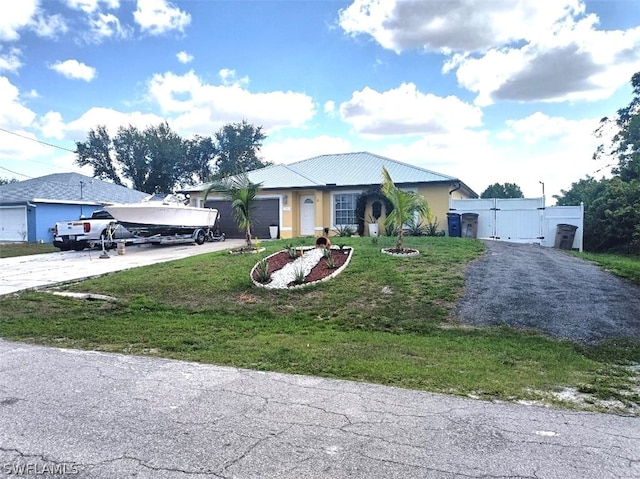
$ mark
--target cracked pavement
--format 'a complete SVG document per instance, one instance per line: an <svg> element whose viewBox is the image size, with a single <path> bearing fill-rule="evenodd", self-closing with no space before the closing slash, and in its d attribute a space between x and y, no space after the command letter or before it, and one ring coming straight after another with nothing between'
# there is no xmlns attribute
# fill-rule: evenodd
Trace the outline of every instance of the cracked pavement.
<svg viewBox="0 0 640 479"><path fill-rule="evenodd" d="M640 418L570 411L545 407L489 402L362 383L256 371L154 358L43 347L0 340L0 477L157 478L482 478L640 478Z"/></svg>

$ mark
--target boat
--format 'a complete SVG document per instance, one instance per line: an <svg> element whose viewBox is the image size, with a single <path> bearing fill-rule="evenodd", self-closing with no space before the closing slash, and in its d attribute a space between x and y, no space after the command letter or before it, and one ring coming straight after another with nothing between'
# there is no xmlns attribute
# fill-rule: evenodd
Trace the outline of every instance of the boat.
<svg viewBox="0 0 640 479"><path fill-rule="evenodd" d="M156 194L148 197L139 203L105 205L104 209L114 217L116 221L136 236L144 237L182 235L195 235L198 230L208 231L214 228L218 219L218 209L196 207L185 204L182 199L174 195L160 195Z"/></svg>

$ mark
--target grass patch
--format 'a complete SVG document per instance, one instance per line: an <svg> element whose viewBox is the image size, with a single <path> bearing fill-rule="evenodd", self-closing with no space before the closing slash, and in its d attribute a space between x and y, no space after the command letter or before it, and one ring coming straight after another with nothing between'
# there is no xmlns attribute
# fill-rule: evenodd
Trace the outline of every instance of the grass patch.
<svg viewBox="0 0 640 479"><path fill-rule="evenodd" d="M584 252L582 253L573 253L579 257L594 262L603 268L618 276L625 278L636 284L640 284L640 256L613 254L609 254Z"/></svg>
<svg viewBox="0 0 640 479"><path fill-rule="evenodd" d="M507 328L470 328L458 323L453 309L462 292L465 266L484 252L482 243L471 239L449 238L406 238L406 245L421 250L419 257L399 258L381 254L379 248L392 245L395 239L381 237L376 245L367 238L340 238L341 243L355 248L350 266L332 281L301 290L268 290L252 286L248 272L261 257L286 247L290 241L267 242L265 255L230 255L223 251L121 272L66 286L66 290L104 294L118 298L116 302L87 301L32 291L0 298L0 337L48 345L157 356L265 370L356 380L438 392L502 399L549 400L549 394L568 388L589 392L596 397L624 398L628 407L638 403L632 393L634 377L618 363L638 361L638 343L611 343L604 349L586 348Z"/></svg>
<svg viewBox="0 0 640 479"><path fill-rule="evenodd" d="M59 248L54 247L52 243L0 243L0 258L5 258L38 254L50 253L59 251Z"/></svg>

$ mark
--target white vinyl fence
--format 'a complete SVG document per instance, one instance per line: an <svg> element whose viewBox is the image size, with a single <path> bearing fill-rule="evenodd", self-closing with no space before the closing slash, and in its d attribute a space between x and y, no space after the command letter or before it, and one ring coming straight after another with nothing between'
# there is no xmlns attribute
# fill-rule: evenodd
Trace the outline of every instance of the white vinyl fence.
<svg viewBox="0 0 640 479"><path fill-rule="evenodd" d="M527 243L537 243L547 247L553 247L555 243L557 224L569 224L577 227L572 248L582 251L583 247L583 206L557 206L545 207L545 198L495 199L450 199L449 212L458 214L471 213L478 213L478 238Z"/></svg>

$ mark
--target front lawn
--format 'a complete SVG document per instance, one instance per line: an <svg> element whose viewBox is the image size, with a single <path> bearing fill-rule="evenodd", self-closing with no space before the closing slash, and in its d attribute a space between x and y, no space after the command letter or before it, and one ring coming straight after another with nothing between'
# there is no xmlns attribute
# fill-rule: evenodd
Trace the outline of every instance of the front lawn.
<svg viewBox="0 0 640 479"><path fill-rule="evenodd" d="M0 243L0 258L4 258L29 255L56 252L60 250L54 247L52 243Z"/></svg>
<svg viewBox="0 0 640 479"><path fill-rule="evenodd" d="M600 266L616 275L627 279L636 284L640 284L640 256L614 254L582 252L584 253L575 253L575 255L582 258L596 263Z"/></svg>
<svg viewBox="0 0 640 479"><path fill-rule="evenodd" d="M633 390L633 376L614 362L640 361L640 349L637 343L609 344L612 353L596 354L598 350L506 328L473 328L460 324L455 315L455 304L463 291L465 266L484 252L481 241L458 238L407 238L405 246L421 250L419 257L399 258L381 254L379 249L393 245L392 238L380 238L376 245L370 238L332 238L332 243L355 247L352 260L344 272L327 283L300 290L268 290L252 286L248 271L263 255L234 255L218 252L121 272L67 286L65 290L114 296L115 302L88 301L30 291L0 299L0 336L10 339L57 346L166 357L256 369L358 380L445 393L511 400L518 399L558 402L553 393L572 388L602 399L616 399L620 408L638 407L640 398ZM267 255L285 247L290 241L263 242ZM294 240L294 245L311 244L309 240Z"/></svg>

